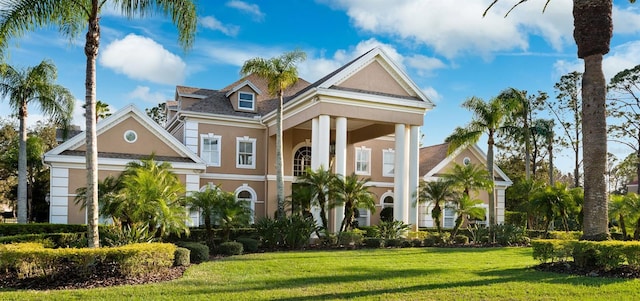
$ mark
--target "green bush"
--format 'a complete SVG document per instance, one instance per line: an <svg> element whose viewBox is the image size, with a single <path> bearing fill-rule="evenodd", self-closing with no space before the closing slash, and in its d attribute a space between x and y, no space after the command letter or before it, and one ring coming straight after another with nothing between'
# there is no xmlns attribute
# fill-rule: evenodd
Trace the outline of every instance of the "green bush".
<svg viewBox="0 0 640 301"><path fill-rule="evenodd" d="M543 262L552 261L563 261L569 258L573 258L574 263L581 268L587 270L600 269L609 270L617 268L626 262L631 266L637 267L640 260L640 242L636 241L631 242L611 241L589 241L557 240L533 240L532 243L534 259L537 259Z"/></svg>
<svg viewBox="0 0 640 301"><path fill-rule="evenodd" d="M86 248L79 249L71 248L48 249L37 243L24 243L22 244L0 245L0 270L11 272L20 278L45 277L52 279L71 273L82 276L90 275L97 265L107 265L114 266L118 273L126 277L134 277L153 274L162 273L173 265L176 245L164 243L142 244L135 244L113 248L96 248L92 249Z"/></svg>
<svg viewBox="0 0 640 301"><path fill-rule="evenodd" d="M348 246L359 246L362 244L363 238L363 232L362 230L354 229L356 230L341 232L339 235L338 239L338 243L339 245Z"/></svg>
<svg viewBox="0 0 640 301"><path fill-rule="evenodd" d="M429 233L429 235L425 238L423 242L424 246L428 247L439 246L449 244L449 243L451 239L451 234L448 232L443 232L441 233Z"/></svg>
<svg viewBox="0 0 640 301"><path fill-rule="evenodd" d="M255 225L262 242L263 247L270 249L282 248L295 249L299 249L304 247L308 244L312 233L316 231L317 227L315 220L311 217L306 217L299 215L293 215L277 219L265 218L260 219Z"/></svg>
<svg viewBox="0 0 640 301"><path fill-rule="evenodd" d="M252 238L242 237L235 240L240 243L241 243L243 247L243 251L247 253L254 253L258 251L259 247L259 241Z"/></svg>
<svg viewBox="0 0 640 301"><path fill-rule="evenodd" d="M467 236L459 234L454 237L454 243L456 244L460 244L465 245L469 243L469 238Z"/></svg>
<svg viewBox="0 0 640 301"><path fill-rule="evenodd" d="M576 241L560 240L537 239L531 241L531 245L533 249L533 258L541 261L542 262L546 262L565 261L572 257L574 252L574 245Z"/></svg>
<svg viewBox="0 0 640 301"><path fill-rule="evenodd" d="M392 222L393 220L393 207L384 207L380 212L380 221L383 222Z"/></svg>
<svg viewBox="0 0 640 301"><path fill-rule="evenodd" d="M103 246L120 246L138 243L150 243L158 240L156 237L154 232L149 232L147 224L138 224L131 227L127 226L123 228L111 225L106 227L102 233L100 238Z"/></svg>
<svg viewBox="0 0 640 301"><path fill-rule="evenodd" d="M379 233L380 237L387 240L392 239L397 239L401 237L406 233L410 226L401 221L394 220L389 222L385 221L381 221L377 226Z"/></svg>
<svg viewBox="0 0 640 301"><path fill-rule="evenodd" d="M380 248L384 247L384 239L376 237L368 237L364 239L364 243L365 247L370 248Z"/></svg>
<svg viewBox="0 0 640 301"><path fill-rule="evenodd" d="M58 224L40 223L18 224L6 224L2 223L4 224L0 224L0 236L11 236L25 234L33 234L56 233L81 233L87 231L87 225L69 224Z"/></svg>
<svg viewBox="0 0 640 301"><path fill-rule="evenodd" d="M407 234L407 239L417 239L421 241L425 239L428 235L429 233L426 231L409 231Z"/></svg>
<svg viewBox="0 0 640 301"><path fill-rule="evenodd" d="M375 226L360 226L357 228L365 232L364 233L363 236L366 237L379 237L379 232L377 227Z"/></svg>
<svg viewBox="0 0 640 301"><path fill-rule="evenodd" d="M411 241L404 239L403 239L400 246L403 248L408 248L413 246Z"/></svg>
<svg viewBox="0 0 640 301"><path fill-rule="evenodd" d="M419 239L412 239L411 241L411 245L414 247L422 247L423 245L423 240Z"/></svg>
<svg viewBox="0 0 640 301"><path fill-rule="evenodd" d="M490 231L493 231L495 235L495 241L499 244L503 246L520 245L528 243L529 239L527 238L525 229L517 226L503 224L501 225L495 225L490 227Z"/></svg>
<svg viewBox="0 0 640 301"><path fill-rule="evenodd" d="M174 266L186 266L190 265L190 250L185 248L179 247L177 247L175 252L174 255Z"/></svg>
<svg viewBox="0 0 640 301"><path fill-rule="evenodd" d="M190 250L190 263L200 263L209 260L210 251L209 247L203 244L194 242L176 242L175 244L180 247L185 248Z"/></svg>
<svg viewBox="0 0 640 301"><path fill-rule="evenodd" d="M386 247L400 247L402 243L403 239L397 238L393 238L391 239L386 239L384 244L385 244Z"/></svg>
<svg viewBox="0 0 640 301"><path fill-rule="evenodd" d="M218 253L222 255L228 256L237 255L241 255L243 252L243 244L238 242L223 242L225 243L221 243L218 247Z"/></svg>
<svg viewBox="0 0 640 301"><path fill-rule="evenodd" d="M582 237L582 232L580 231L549 231L548 234L548 238L550 239L571 240L578 240Z"/></svg>
<svg viewBox="0 0 640 301"><path fill-rule="evenodd" d="M526 228L527 224L527 213L525 212L509 211L505 211L505 224L509 225L518 226L516 227Z"/></svg>

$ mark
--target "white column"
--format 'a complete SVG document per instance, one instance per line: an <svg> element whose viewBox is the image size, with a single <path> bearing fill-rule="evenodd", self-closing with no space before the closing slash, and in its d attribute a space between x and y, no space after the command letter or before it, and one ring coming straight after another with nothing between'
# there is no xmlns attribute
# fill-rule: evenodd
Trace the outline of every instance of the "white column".
<svg viewBox="0 0 640 301"><path fill-rule="evenodd" d="M325 169L329 169L330 147L330 116L326 115L320 115L318 123L319 130L318 137L318 159L317 163Z"/></svg>
<svg viewBox="0 0 640 301"><path fill-rule="evenodd" d="M417 231L418 227L418 209L417 194L419 179L419 146L420 126L411 126L410 128L409 157L408 165L409 163L408 186L408 194L410 202L408 210L409 214L408 224L409 223L414 231Z"/></svg>
<svg viewBox="0 0 640 301"><path fill-rule="evenodd" d="M497 198L497 202L496 211L497 211L496 218L496 223L499 224L504 224L505 220L505 187L498 187L495 191L495 193Z"/></svg>
<svg viewBox="0 0 640 301"><path fill-rule="evenodd" d="M335 147L336 169L336 174L346 176L346 169L347 135L347 118L343 117L336 117L336 143ZM344 206L340 205L335 207L334 211L335 217L335 227L336 231L339 230L344 217Z"/></svg>
<svg viewBox="0 0 640 301"><path fill-rule="evenodd" d="M318 118L313 118L312 121L312 125L311 146L311 151L312 155L311 162L311 168L315 171L318 167L319 169L318 156L318 133L319 135L318 126Z"/></svg>
<svg viewBox="0 0 640 301"><path fill-rule="evenodd" d="M185 176L186 180L185 183L186 195L189 196L194 192L199 191L200 187L200 174L188 174ZM192 226L200 226L200 211L196 209L197 210L191 210L191 208L187 206L187 213L189 217L187 221L187 225L191 227Z"/></svg>
<svg viewBox="0 0 640 301"><path fill-rule="evenodd" d="M394 220L398 220L407 223L408 221L408 182L407 158L406 154L407 148L407 132L404 124L395 124L395 162L394 185Z"/></svg>
<svg viewBox="0 0 640 301"><path fill-rule="evenodd" d="M69 197L69 168L51 167L50 170L50 192L49 196L50 212L50 223L55 224L68 224L68 214L70 198Z"/></svg>

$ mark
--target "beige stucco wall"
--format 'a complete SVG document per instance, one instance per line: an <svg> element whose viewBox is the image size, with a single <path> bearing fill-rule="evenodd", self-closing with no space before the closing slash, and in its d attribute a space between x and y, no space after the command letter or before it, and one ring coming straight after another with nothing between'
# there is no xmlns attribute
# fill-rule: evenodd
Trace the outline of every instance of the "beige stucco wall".
<svg viewBox="0 0 640 301"><path fill-rule="evenodd" d="M445 174L450 172L455 164L462 165L464 158L468 158L471 160L471 164L481 165L484 168L486 168L486 164L481 160L472 152L468 149L461 152L446 166L442 170L437 173L440 174ZM472 198L476 198L482 200L486 204L488 204L489 197L487 191L478 191L470 193Z"/></svg>
<svg viewBox="0 0 640 301"><path fill-rule="evenodd" d="M340 87L365 90L404 96L410 96L398 83L383 67L379 62L374 61L338 85Z"/></svg>
<svg viewBox="0 0 640 301"><path fill-rule="evenodd" d="M228 99L229 99L234 109L234 110L239 111L251 112L255 112L257 108L257 101L258 95L250 86L246 85L229 95ZM241 92L251 93L254 94L254 109L253 111L244 109L240 110L238 106L239 99L238 98L238 92Z"/></svg>
<svg viewBox="0 0 640 301"><path fill-rule="evenodd" d="M181 156L179 153L169 147L165 142L160 139L152 132L139 122L132 117L130 117L106 131L98 135L98 152L105 152L135 154L149 155L153 153L159 156ZM127 130L134 130L137 134L137 139L134 143L129 143L124 139L124 135ZM87 145L83 144L75 150L85 151Z"/></svg>
<svg viewBox="0 0 640 301"><path fill-rule="evenodd" d="M198 128L199 134L206 134L211 133L221 136L221 162L220 167L208 166L206 172L210 173L235 174L252 175L264 175L265 166L265 160L264 156L266 149L264 130L231 126L200 123ZM256 139L256 148L255 169L236 168L237 142L236 138L245 136ZM200 156L200 144L197 151ZM201 143L200 137L198 137L198 144Z"/></svg>

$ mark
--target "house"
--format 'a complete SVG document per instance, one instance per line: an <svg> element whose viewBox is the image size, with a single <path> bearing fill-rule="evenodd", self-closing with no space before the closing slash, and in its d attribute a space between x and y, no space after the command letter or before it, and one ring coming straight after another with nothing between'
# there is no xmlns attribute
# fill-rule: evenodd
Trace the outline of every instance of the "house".
<svg viewBox="0 0 640 301"><path fill-rule="evenodd" d="M485 153L475 144L460 147L451 153L448 153L449 143L445 143L437 145L420 148L420 163L419 167L421 179L425 181L435 181L444 174L448 174L455 164L462 165L476 164L485 167L487 166L487 158ZM494 196L496 200L496 222L499 224L504 223L505 201L505 190L514 183L509 178L498 166L494 164ZM431 211L432 207L427 204L421 204L418 209L419 215L419 227L433 227L435 226L431 216ZM484 220L477 223L484 224L488 220L489 212L488 210L489 198L487 191L477 191L470 197L484 201L481 207L485 208L486 215ZM444 208L443 212L442 225L445 228L452 228L456 217L453 209L448 208Z"/></svg>
<svg viewBox="0 0 640 301"><path fill-rule="evenodd" d="M638 187L638 179L634 179L634 180L627 184L627 191L629 192L633 192L637 193L639 192Z"/></svg>
<svg viewBox="0 0 640 301"><path fill-rule="evenodd" d="M313 83L301 80L286 91L283 108L283 146L285 195L290 195L296 184L296 177L308 168L330 167L335 173L346 175L353 173L370 179L370 190L379 198L378 207L393 206L395 219L418 226L418 209L414 206L418 180L423 174L419 169L419 136L425 114L434 106L417 85L379 48L375 48ZM273 215L277 208L275 156L276 112L279 100L267 92L267 82L254 75L249 75L219 90L180 86L176 87L175 99L166 103L167 121L164 129L131 104L97 123L99 179L121 172L129 161L155 154L156 160L170 162L188 191L198 191L212 184L250 202L255 218ZM72 138L45 154L44 161L51 166L50 219L51 223L86 223L86 212L74 204L75 190L86 185L85 140L84 133ZM330 230L338 229L344 208L334 208L329 214ZM359 218L360 224L371 224L380 218L378 209L373 215L363 211ZM200 224L199 213L191 212L191 222Z"/></svg>

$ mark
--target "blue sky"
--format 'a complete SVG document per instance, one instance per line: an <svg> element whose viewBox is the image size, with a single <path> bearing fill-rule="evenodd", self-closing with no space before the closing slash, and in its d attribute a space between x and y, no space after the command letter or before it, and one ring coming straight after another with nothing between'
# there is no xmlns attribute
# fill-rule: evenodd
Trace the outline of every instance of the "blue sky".
<svg viewBox="0 0 640 301"><path fill-rule="evenodd" d="M238 79L240 67L245 60L255 57L272 57L294 49L302 49L309 58L299 66L301 77L312 82L375 46L381 46L409 75L437 106L425 116L424 145L440 144L456 127L465 125L472 116L459 106L467 98L473 96L489 99L505 88L512 87L532 92L545 91L555 97L553 86L562 75L575 70L582 71L582 63L576 57L576 49L572 36L571 0L552 0L543 15L542 10L545 1L530 1L520 6L504 19L504 14L517 0L501 0L484 19L481 14L492 0L443 1L439 0L353 0L200 1L198 9L199 23L194 47L186 52L179 47L174 25L161 15L130 20L118 15L108 2L101 19L102 36L97 68L97 97L111 106L112 112L132 102L144 109L173 98L176 84L213 89L221 88ZM53 29L36 31L12 42L8 63L21 67L33 66L43 59L52 59L58 68L59 83L69 88L78 100L74 123L84 125L81 106L84 98L85 58L83 51L84 38L70 41ZM609 78L624 69L640 64L640 5L629 5L628 1L616 0L614 4L614 34L611 51L604 59L605 75ZM559 167L566 171L571 170L571 159L566 153L555 159ZM623 156L632 151L621 145L610 144L609 151ZM42 116L32 107L29 119L33 124ZM0 114L5 117L9 111L5 101L0 101Z"/></svg>

